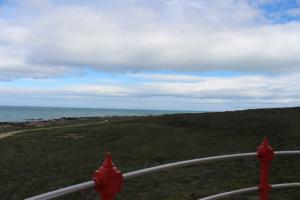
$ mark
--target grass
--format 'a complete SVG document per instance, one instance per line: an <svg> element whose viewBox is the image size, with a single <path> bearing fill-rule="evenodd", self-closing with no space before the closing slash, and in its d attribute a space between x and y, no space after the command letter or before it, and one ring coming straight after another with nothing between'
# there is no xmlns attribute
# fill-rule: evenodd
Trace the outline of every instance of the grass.
<svg viewBox="0 0 300 200"><path fill-rule="evenodd" d="M217 113L187 114L166 115L162 116L129 118L122 121L113 121L109 123L79 127L27 132L0 140L0 188L0 199L20 199L85 181L90 180L93 171L99 167L106 151L112 151L115 163L122 172L126 172L166 163L201 157L244 152L254 152L265 136L269 136L271 144L275 150L300 150L300 108L292 108L288 109L267 109ZM149 175L126 181L122 193L118 195L117 200L146 200L150 199L171 200L190 200L218 193L241 188L254 186L258 184L258 170L259 162L255 159L241 159L233 161L223 161L176 169ZM277 157L272 164L270 183L300 182L300 156L287 156L285 157ZM271 200L300 200L300 189L295 189L272 190ZM96 195L94 191L88 190L59 199L95 199ZM251 200L258 199L257 193L230 198L230 199Z"/></svg>

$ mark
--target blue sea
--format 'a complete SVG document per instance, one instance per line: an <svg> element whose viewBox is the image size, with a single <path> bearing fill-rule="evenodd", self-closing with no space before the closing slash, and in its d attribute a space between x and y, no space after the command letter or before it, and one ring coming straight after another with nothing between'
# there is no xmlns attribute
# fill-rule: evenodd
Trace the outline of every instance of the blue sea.
<svg viewBox="0 0 300 200"><path fill-rule="evenodd" d="M165 114L182 113L186 113L185 111L155 110L142 110L120 109L109 109L87 108L67 108L45 107L40 107L18 106L0 106L0 122L15 122L34 121L45 120L58 119L64 117L94 117L117 116L137 116L158 115Z"/></svg>

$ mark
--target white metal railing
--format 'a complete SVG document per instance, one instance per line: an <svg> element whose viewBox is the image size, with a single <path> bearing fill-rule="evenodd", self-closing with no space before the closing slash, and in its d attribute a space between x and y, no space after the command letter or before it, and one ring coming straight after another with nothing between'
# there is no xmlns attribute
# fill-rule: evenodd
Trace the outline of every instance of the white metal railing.
<svg viewBox="0 0 300 200"><path fill-rule="evenodd" d="M47 200L52 199L63 196L80 191L87 189L93 188L95 186L95 182L93 181L88 181L86 182L74 185L56 190L42 194L32 197L24 199L27 200Z"/></svg>
<svg viewBox="0 0 300 200"><path fill-rule="evenodd" d="M189 160L166 164L148 168L122 174L125 180L144 175L170 169L181 167L189 166L208 162L240 158L254 157L258 154L255 152L251 153L234 154L217 156ZM94 181L88 181L86 182L67 187L63 188L36 196L25 199L26 200L47 200L67 195L68 194L73 193L87 189L95 187ZM300 151L274 151L275 155L292 155L299 154L300 156ZM257 186L252 188L247 188L235 191L231 191L233 195L243 193L249 192L257 190ZM275 188L287 187L288 183L275 185L274 184ZM289 187L296 187L298 183L292 183ZM212 197L208 197L200 200L208 200L214 196L210 196ZM220 195L224 195L227 193L223 193ZM221 198L221 196L217 198ZM218 195L213 195L216 196Z"/></svg>
<svg viewBox="0 0 300 200"><path fill-rule="evenodd" d="M230 197L241 194L250 193L250 192L259 191L259 188L257 187L248 187L250 188L245 188L222 193L215 195L199 199L197 200L213 200ZM297 183L289 183L277 184L271 185L272 189L288 188L295 187L300 187L300 182L295 182Z"/></svg>

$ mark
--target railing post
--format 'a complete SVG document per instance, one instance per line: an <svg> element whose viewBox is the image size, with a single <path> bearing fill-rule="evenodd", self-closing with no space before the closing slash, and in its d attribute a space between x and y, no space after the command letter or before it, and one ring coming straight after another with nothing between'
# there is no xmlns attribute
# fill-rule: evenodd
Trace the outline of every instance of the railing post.
<svg viewBox="0 0 300 200"><path fill-rule="evenodd" d="M260 200L268 200L269 198L269 193L271 189L271 186L268 181L269 176L269 172L270 164L274 157L274 152L273 148L269 145L267 137L266 139L265 137L262 143L257 149L257 158L259 159L260 163L260 183L259 188L260 196Z"/></svg>
<svg viewBox="0 0 300 200"><path fill-rule="evenodd" d="M93 179L95 183L95 188L96 190L99 194L101 200L114 200L117 193L121 191L123 183L123 178L122 174L114 165L112 161L112 155L111 153L107 153L104 161L102 165L99 169L94 172Z"/></svg>

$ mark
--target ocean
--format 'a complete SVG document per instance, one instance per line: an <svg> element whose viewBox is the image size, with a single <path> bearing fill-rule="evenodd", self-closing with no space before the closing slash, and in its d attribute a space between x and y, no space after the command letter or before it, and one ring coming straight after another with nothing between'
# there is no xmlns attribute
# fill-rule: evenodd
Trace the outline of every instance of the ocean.
<svg viewBox="0 0 300 200"><path fill-rule="evenodd" d="M57 119L65 117L94 117L117 116L138 116L155 115L168 114L181 113L185 113L188 111L181 111L159 110L144 110L122 109L109 109L87 108L69 108L47 107L40 107L18 106L0 106L0 122L20 122L33 121L46 120Z"/></svg>

